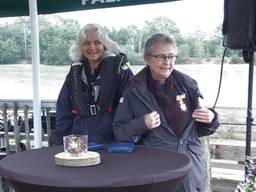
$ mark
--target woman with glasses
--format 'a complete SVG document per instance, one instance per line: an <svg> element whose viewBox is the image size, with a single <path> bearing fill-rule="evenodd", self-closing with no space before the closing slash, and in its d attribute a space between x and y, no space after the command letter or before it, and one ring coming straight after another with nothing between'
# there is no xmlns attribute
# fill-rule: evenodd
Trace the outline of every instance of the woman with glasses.
<svg viewBox="0 0 256 192"><path fill-rule="evenodd" d="M193 164L192 170L185 178L177 190L179 192L200 192L204 191L205 179L207 175L203 160L203 154L200 137L213 134L219 125L217 113L212 109L208 109L200 103L201 94L196 81L187 75L175 69L174 66L177 55L177 47L174 39L165 34L155 34L146 41L144 52L144 58L146 65L137 75L132 78L131 85L120 100L114 120L114 131L116 139L120 141L131 141L141 145L156 147L174 150L187 154L190 158Z"/></svg>

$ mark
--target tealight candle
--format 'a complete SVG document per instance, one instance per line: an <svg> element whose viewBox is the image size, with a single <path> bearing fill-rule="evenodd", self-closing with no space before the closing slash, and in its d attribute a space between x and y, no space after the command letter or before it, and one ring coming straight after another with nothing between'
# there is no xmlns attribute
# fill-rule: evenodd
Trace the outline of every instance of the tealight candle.
<svg viewBox="0 0 256 192"><path fill-rule="evenodd" d="M73 141L68 145L73 149L79 148L78 147L78 143L77 143Z"/></svg>
<svg viewBox="0 0 256 192"><path fill-rule="evenodd" d="M79 156L81 153L86 152L87 152L87 135L68 135L63 137L64 148L64 152L69 154L71 156Z"/></svg>

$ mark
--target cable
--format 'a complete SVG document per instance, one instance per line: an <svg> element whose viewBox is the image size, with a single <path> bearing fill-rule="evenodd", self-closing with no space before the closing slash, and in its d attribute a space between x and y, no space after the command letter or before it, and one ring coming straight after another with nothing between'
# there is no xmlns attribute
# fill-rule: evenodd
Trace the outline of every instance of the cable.
<svg viewBox="0 0 256 192"><path fill-rule="evenodd" d="M221 67L220 76L218 90L215 102L212 108L215 109L219 96L222 82L223 70L224 63L224 59L226 52L227 47L226 49L225 47L223 54L221 63Z"/></svg>

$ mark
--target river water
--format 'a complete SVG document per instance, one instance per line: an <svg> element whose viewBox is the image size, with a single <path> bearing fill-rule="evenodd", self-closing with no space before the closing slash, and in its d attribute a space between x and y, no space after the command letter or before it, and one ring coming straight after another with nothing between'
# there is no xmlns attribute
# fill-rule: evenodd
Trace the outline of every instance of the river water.
<svg viewBox="0 0 256 192"><path fill-rule="evenodd" d="M226 107L246 107L248 99L248 78L249 64L244 64L238 65L225 64L224 67L221 89L217 106ZM32 99L33 95L32 84L32 70L31 65L0 65L0 99ZM186 65L176 65L175 68L193 77L198 82L200 89L204 96L206 105L211 106L214 104L217 94L219 84L221 64L188 64ZM49 66L41 65L40 68L41 75L40 76L40 95L42 99L51 99L56 100L66 75L69 69L69 66ZM256 74L254 69L254 75L253 79L254 85L254 94L255 96L256 85L255 78ZM136 71L141 67L134 67L133 70ZM256 107L254 101L252 107Z"/></svg>

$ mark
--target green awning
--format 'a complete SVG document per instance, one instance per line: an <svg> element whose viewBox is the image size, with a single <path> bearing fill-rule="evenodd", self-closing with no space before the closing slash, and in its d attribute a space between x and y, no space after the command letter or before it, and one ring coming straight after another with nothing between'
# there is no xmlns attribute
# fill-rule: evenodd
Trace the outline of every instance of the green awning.
<svg viewBox="0 0 256 192"><path fill-rule="evenodd" d="M102 8L106 8L123 6L127 6L145 4L161 3L166 2L177 1L175 0L37 0L38 14L45 14L65 12L83 10L95 9ZM0 0L0 17L25 16L29 16L29 0Z"/></svg>

